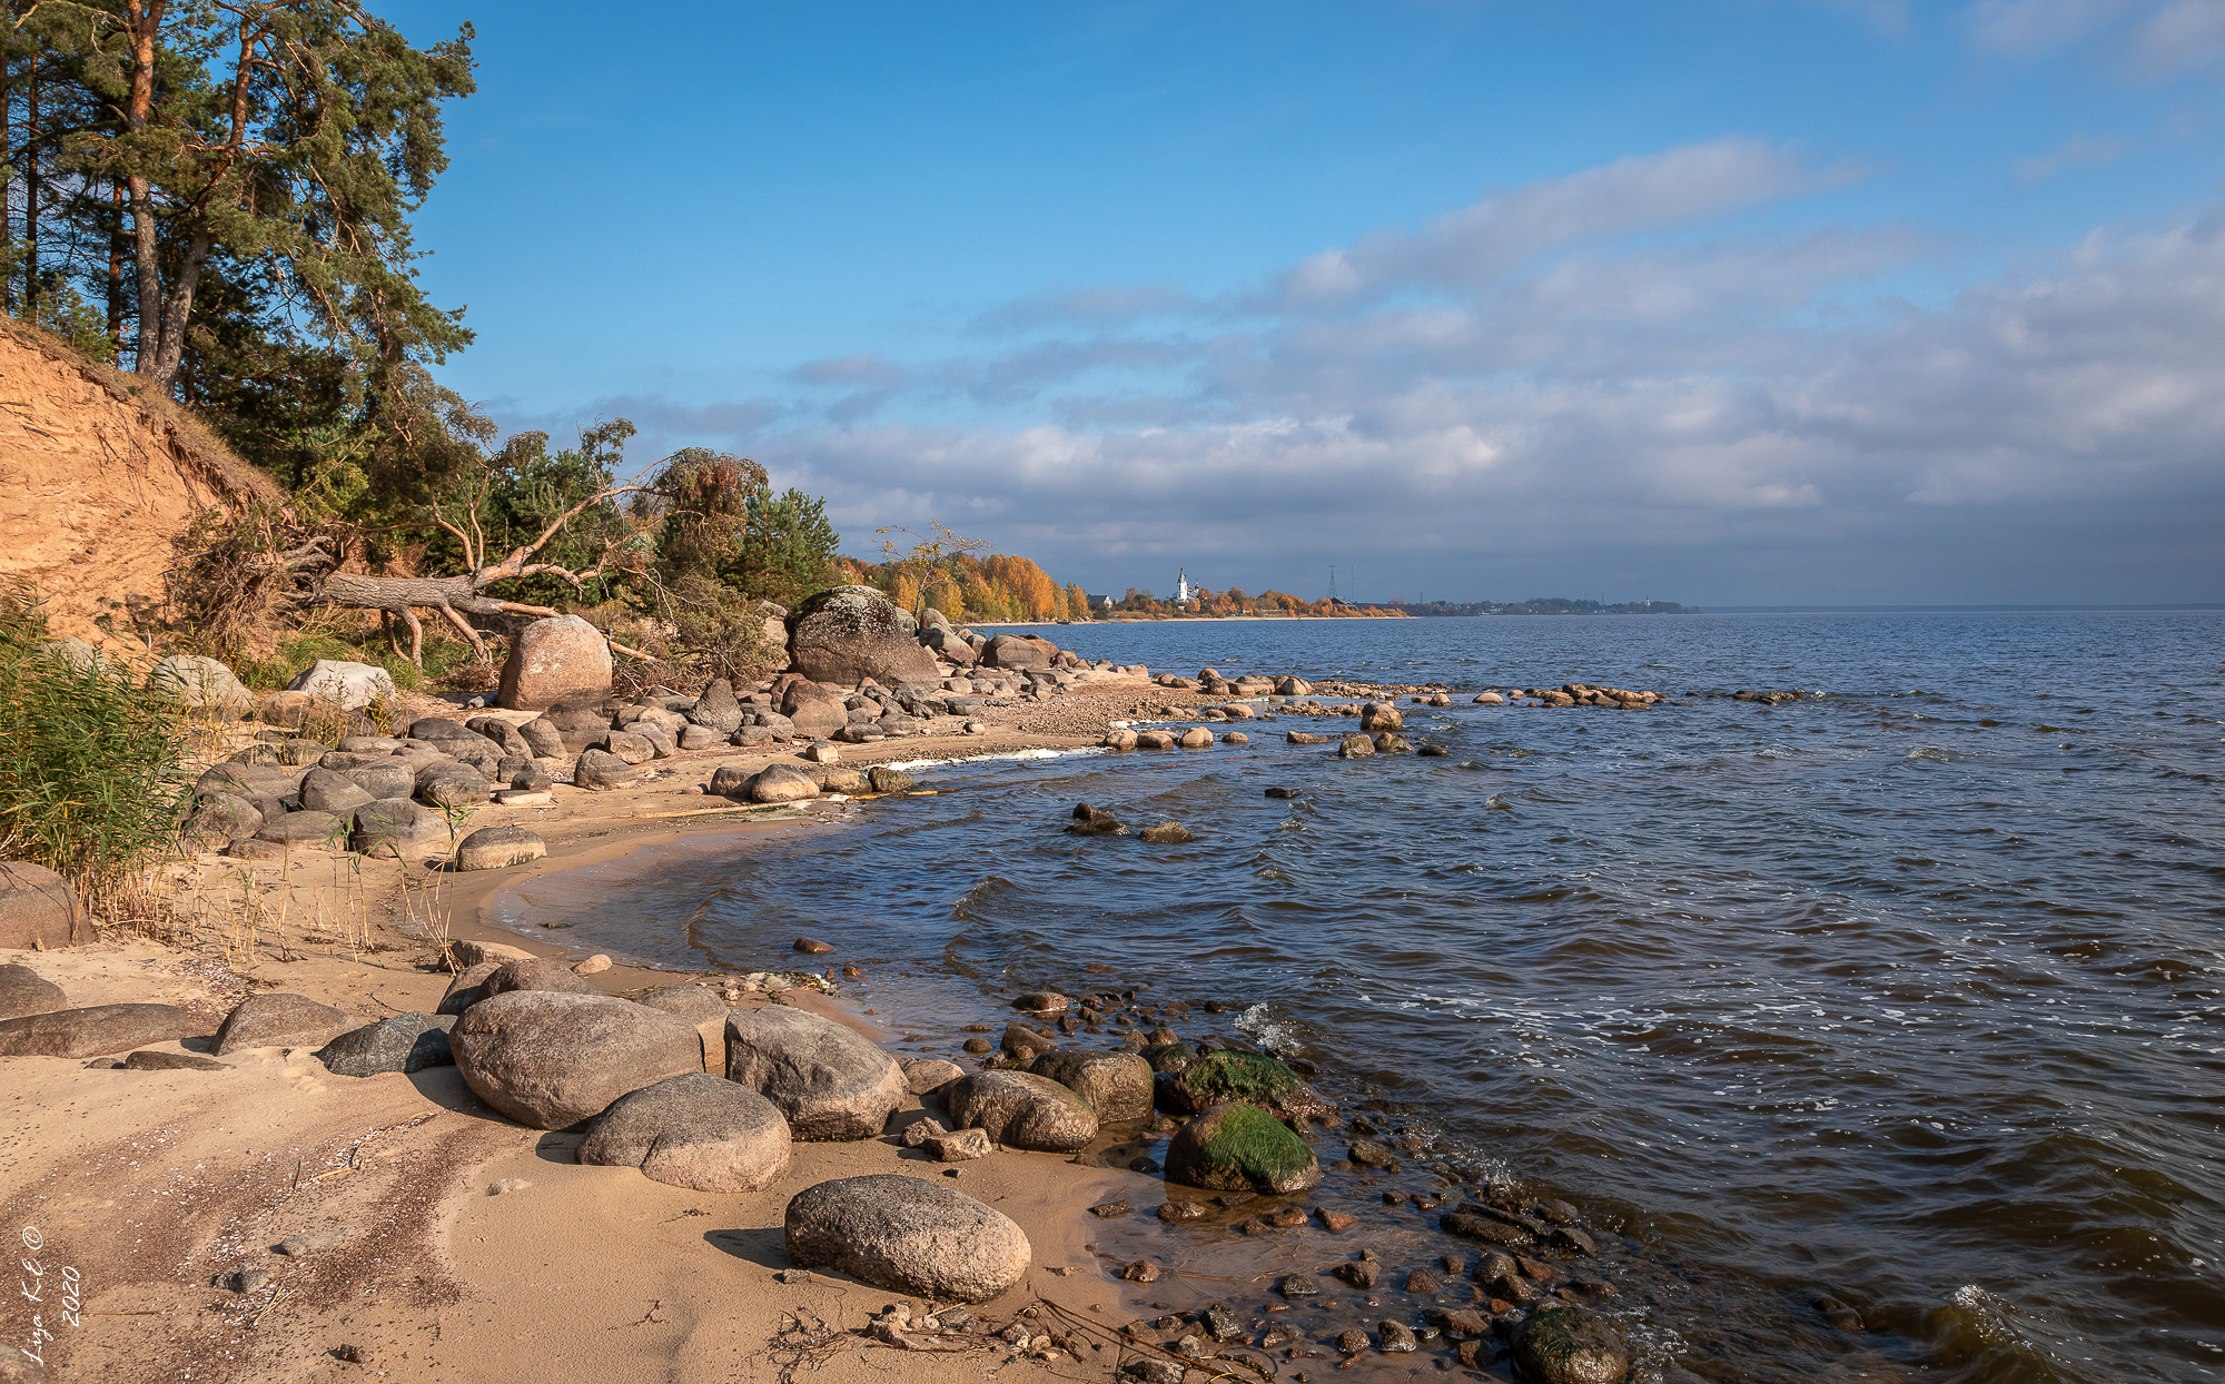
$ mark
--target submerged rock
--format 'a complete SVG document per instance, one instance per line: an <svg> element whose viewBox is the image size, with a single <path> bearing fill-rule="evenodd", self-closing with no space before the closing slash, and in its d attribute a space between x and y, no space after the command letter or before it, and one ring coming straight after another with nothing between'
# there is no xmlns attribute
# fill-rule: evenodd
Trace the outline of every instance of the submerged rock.
<svg viewBox="0 0 2225 1384"><path fill-rule="evenodd" d="M1603 1317L1582 1307L1543 1307L1524 1321L1513 1336L1513 1359L1524 1377L1540 1384L1619 1384L1629 1373L1633 1358L1625 1339Z"/></svg>

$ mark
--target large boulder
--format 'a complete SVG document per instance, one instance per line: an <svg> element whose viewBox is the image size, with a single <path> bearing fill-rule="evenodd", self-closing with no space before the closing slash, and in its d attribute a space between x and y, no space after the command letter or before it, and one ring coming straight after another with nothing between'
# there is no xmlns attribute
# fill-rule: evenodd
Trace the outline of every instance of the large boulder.
<svg viewBox="0 0 2225 1384"><path fill-rule="evenodd" d="M613 666L607 638L594 626L574 614L534 620L515 636L501 673L497 704L511 710L540 710L566 703L599 702L611 693Z"/></svg>
<svg viewBox="0 0 2225 1384"><path fill-rule="evenodd" d="M391 697L396 693L392 677L384 668L358 662L319 659L292 681L289 690L301 692L349 711L362 710L376 701Z"/></svg>
<svg viewBox="0 0 2225 1384"><path fill-rule="evenodd" d="M0 949L58 948L96 939L94 926L81 907L73 887L63 876L44 866L24 861L0 861Z"/></svg>
<svg viewBox="0 0 2225 1384"><path fill-rule="evenodd" d="M158 662L148 677L148 688L192 711L229 720L236 720L248 716L256 707L256 699L225 664L213 658L194 655L171 655Z"/></svg>
<svg viewBox="0 0 2225 1384"><path fill-rule="evenodd" d="M707 1192L748 1193L766 1187L787 1168L792 1138L782 1113L759 1093L710 1073L692 1071L623 1095L594 1120L576 1154L581 1164L637 1167L651 1180Z"/></svg>
<svg viewBox="0 0 2225 1384"><path fill-rule="evenodd" d="M458 1072L481 1099L504 1115L534 1128L564 1128L601 1112L620 1096L670 1077L701 1070L700 1042L693 1028L679 1018L610 995L517 991L484 998L464 1011L449 1035Z"/></svg>
<svg viewBox="0 0 2225 1384"><path fill-rule="evenodd" d="M1013 671L1049 671L1059 651L1051 642L1034 636L1003 634L989 640L980 660L985 666Z"/></svg>
<svg viewBox="0 0 2225 1384"><path fill-rule="evenodd" d="M1087 1101L1056 1080L1026 1072L991 1070L967 1076L952 1086L943 1101L959 1128L979 1128L1001 1145L1019 1149L1054 1152L1073 1152L1087 1146L1098 1134L1099 1118Z"/></svg>
<svg viewBox="0 0 2225 1384"><path fill-rule="evenodd" d="M1021 1227L1000 1212L953 1189L898 1173L836 1179L807 1188L790 1201L783 1220L788 1257L799 1266L833 1268L880 1288L936 1301L981 1302L1016 1286L1030 1265L1032 1249Z"/></svg>
<svg viewBox="0 0 2225 1384"><path fill-rule="evenodd" d="M1308 1144L1275 1116L1257 1106L1238 1102L1215 1106L1182 1126L1170 1141L1164 1161L1166 1177L1186 1185L1215 1190L1286 1194L1312 1187L1321 1180L1321 1167Z"/></svg>
<svg viewBox="0 0 2225 1384"><path fill-rule="evenodd" d="M833 1021L794 1008L772 1005L730 1013L726 1022L727 1077L765 1095L784 1113L794 1138L809 1141L861 1139L877 1136L909 1091L895 1059L861 1035Z"/></svg>
<svg viewBox="0 0 2225 1384"><path fill-rule="evenodd" d="M60 987L38 975L29 968L18 964L0 964L0 1021L61 1010L67 1005L65 993Z"/></svg>
<svg viewBox="0 0 2225 1384"><path fill-rule="evenodd" d="M788 622L790 658L796 672L817 682L853 685L867 679L892 687L907 683L933 684L941 677L934 656L919 643L903 615L884 593L867 586L842 586L818 593L802 602Z"/></svg>
<svg viewBox="0 0 2225 1384"><path fill-rule="evenodd" d="M1553 1305L1542 1308L1526 1319L1513 1335L1513 1358L1522 1378L1541 1384L1618 1384L1628 1376L1633 1362L1632 1351L1619 1332L1600 1315L1582 1307Z"/></svg>
<svg viewBox="0 0 2225 1384"><path fill-rule="evenodd" d="M357 1025L355 1019L346 1012L293 993L270 993L251 996L235 1006L218 1030L212 1051L219 1056L258 1047L319 1047Z"/></svg>
<svg viewBox="0 0 2225 1384"><path fill-rule="evenodd" d="M1068 1087L1090 1104L1101 1122L1114 1123L1145 1119L1151 1115L1154 1103L1154 1074L1150 1064L1139 1054L1083 1051L1075 1049L1055 1049L1037 1056L1030 1071Z"/></svg>
<svg viewBox="0 0 2225 1384"><path fill-rule="evenodd" d="M0 1021L0 1056L46 1056L79 1058L101 1056L182 1038L193 1024L188 1012L171 1005L135 1003L103 1005L59 1010Z"/></svg>
<svg viewBox="0 0 2225 1384"><path fill-rule="evenodd" d="M456 1020L451 1016L412 1012L390 1017L340 1034L314 1054L333 1074L359 1078L385 1073L409 1073L454 1063L448 1035Z"/></svg>
<svg viewBox="0 0 2225 1384"><path fill-rule="evenodd" d="M1311 1109L1314 1099L1296 1072L1271 1055L1222 1048L1190 1061L1167 1086L1167 1102L1179 1113L1194 1114L1223 1102L1240 1101L1274 1110Z"/></svg>

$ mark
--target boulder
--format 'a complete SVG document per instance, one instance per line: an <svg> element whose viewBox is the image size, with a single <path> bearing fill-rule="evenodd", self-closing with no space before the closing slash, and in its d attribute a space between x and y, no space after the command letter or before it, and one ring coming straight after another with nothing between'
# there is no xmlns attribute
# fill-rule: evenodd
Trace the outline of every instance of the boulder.
<svg viewBox="0 0 2225 1384"><path fill-rule="evenodd" d="M173 700L190 711L229 720L243 719L255 709L256 698L221 660L197 655L171 655L158 662L146 682L149 690Z"/></svg>
<svg viewBox="0 0 2225 1384"><path fill-rule="evenodd" d="M987 667L1015 671L1050 671L1059 651L1055 645L1046 640L1032 636L1013 634L1003 634L990 639L981 656L980 662Z"/></svg>
<svg viewBox="0 0 2225 1384"><path fill-rule="evenodd" d="M1631 1350L1618 1331L1598 1314L1578 1306L1547 1306L1532 1314L1514 1331L1512 1356L1522 1378L1541 1384L1618 1384L1628 1376L1634 1359Z"/></svg>
<svg viewBox="0 0 2225 1384"><path fill-rule="evenodd" d="M558 959L530 956L503 962L479 982L482 1000L506 993L526 991L584 994L602 994L599 990Z"/></svg>
<svg viewBox="0 0 2225 1384"><path fill-rule="evenodd" d="M934 684L940 676L934 656L919 643L894 603L875 588L852 585L821 592L803 601L788 621L790 661L797 672L816 682L853 685L867 679L892 687L908 683Z"/></svg>
<svg viewBox="0 0 2225 1384"><path fill-rule="evenodd" d="M944 1102L957 1126L984 1130L996 1143L1015 1148L1052 1152L1073 1152L1089 1144L1098 1134L1099 1118L1087 1101L1055 1080L1028 1072L992 1070L966 1076L951 1088Z"/></svg>
<svg viewBox="0 0 2225 1384"><path fill-rule="evenodd" d="M353 828L348 819L333 813L306 809L270 818L255 834L255 840L286 846L345 848Z"/></svg>
<svg viewBox="0 0 2225 1384"><path fill-rule="evenodd" d="M248 799L229 793L204 794L198 801L180 830L181 842L191 848L215 850L254 837L265 825L266 819L260 809Z"/></svg>
<svg viewBox="0 0 2225 1384"><path fill-rule="evenodd" d="M712 680L688 714L688 718L695 726L708 729L721 735L730 735L742 726L744 713L729 681L721 678Z"/></svg>
<svg viewBox="0 0 2225 1384"><path fill-rule="evenodd" d="M405 764L396 759L339 770L346 778L366 791L373 800L410 798L415 790L415 773Z"/></svg>
<svg viewBox="0 0 2225 1384"><path fill-rule="evenodd" d="M592 1122L576 1156L581 1164L637 1167L651 1180L706 1192L747 1193L765 1188L787 1168L792 1137L780 1111L758 1093L711 1073L698 1071L675 1076L621 1096Z"/></svg>
<svg viewBox="0 0 2225 1384"><path fill-rule="evenodd" d="M611 691L613 666L607 638L592 625L575 614L533 620L517 634L501 669L498 705L511 710L540 710L566 703L601 702Z"/></svg>
<svg viewBox="0 0 2225 1384"><path fill-rule="evenodd" d="M796 1009L775 1005L733 1012L726 1020L726 1076L764 1095L784 1113L794 1138L809 1141L860 1139L876 1136L909 1092L901 1070L890 1056L863 1036L831 1020Z"/></svg>
<svg viewBox="0 0 2225 1384"><path fill-rule="evenodd" d="M1152 1113L1154 1098L1154 1074L1148 1061L1134 1053L1091 1052L1073 1049L1054 1049L1037 1057L1029 1070L1070 1088L1088 1102L1102 1122L1111 1123L1145 1119Z"/></svg>
<svg viewBox="0 0 2225 1384"><path fill-rule="evenodd" d="M302 809L323 813L346 815L376 800L377 796L348 775L327 768L310 768L298 791Z"/></svg>
<svg viewBox="0 0 2225 1384"><path fill-rule="evenodd" d="M293 680L289 689L335 705L346 711L362 710L376 701L394 696L396 690L391 675L384 668L353 661L319 659Z"/></svg>
<svg viewBox="0 0 2225 1384"><path fill-rule="evenodd" d="M657 743L648 734L648 727L641 732L614 730L606 734L600 748L629 765L640 765L658 757Z"/></svg>
<svg viewBox="0 0 2225 1384"><path fill-rule="evenodd" d="M542 858L546 855L546 844L537 833L521 826L496 826L478 829L463 837L457 846L454 866L461 871L497 869Z"/></svg>
<svg viewBox="0 0 2225 1384"><path fill-rule="evenodd" d="M449 1033L458 1073L481 1099L501 1113L527 1126L550 1129L567 1127L601 1112L619 1097L672 1076L701 1071L700 1040L692 1027L676 1016L607 995L516 991L484 998L466 1010Z"/></svg>
<svg viewBox="0 0 2225 1384"><path fill-rule="evenodd" d="M1373 739L1363 733L1345 736L1340 742L1337 752L1338 757L1347 759L1373 756L1376 752L1376 745Z"/></svg>
<svg viewBox="0 0 2225 1384"><path fill-rule="evenodd" d="M531 958L535 954L514 944L468 938L452 940L449 945L449 950L458 966L471 967L490 960L498 966L506 962Z"/></svg>
<svg viewBox="0 0 2225 1384"><path fill-rule="evenodd" d="M193 1021L185 1010L166 1004L128 1003L65 1009L0 1021L0 1056L45 1056L83 1058L123 1052L146 1045L174 1041L189 1032Z"/></svg>
<svg viewBox="0 0 2225 1384"><path fill-rule="evenodd" d="M0 860L0 949L62 948L79 942L97 940L94 924L81 907L73 887L64 877L49 868L31 862Z"/></svg>
<svg viewBox="0 0 2225 1384"><path fill-rule="evenodd" d="M1186 1185L1215 1190L1286 1194L1308 1189L1320 1181L1321 1171L1317 1159L1305 1141L1273 1115L1255 1105L1238 1102L1214 1106L1182 1126L1169 1143L1164 1161L1166 1177Z"/></svg>
<svg viewBox="0 0 2225 1384"><path fill-rule="evenodd" d="M1403 729L1403 716L1392 703L1384 701L1372 701L1363 705L1360 715L1360 729L1367 733L1399 731Z"/></svg>
<svg viewBox="0 0 2225 1384"><path fill-rule="evenodd" d="M67 1003L65 993L59 986L41 977L29 968L19 964L0 964L0 1021L61 1010Z"/></svg>
<svg viewBox="0 0 2225 1384"><path fill-rule="evenodd" d="M445 849L450 839L448 823L443 815L406 798L378 799L355 811L348 844L351 850L360 854L398 856L420 849Z"/></svg>
<svg viewBox="0 0 2225 1384"><path fill-rule="evenodd" d="M567 748L563 732L546 715L524 723L517 728L520 737L536 758L560 759L569 757L575 752Z"/></svg>
<svg viewBox="0 0 2225 1384"><path fill-rule="evenodd" d="M581 752L574 768L573 782L582 789L605 790L627 787L639 782L646 775L646 770L604 750L590 747Z"/></svg>
<svg viewBox="0 0 2225 1384"><path fill-rule="evenodd" d="M452 1016L410 1012L374 1022L338 1035L314 1054L333 1074L360 1078L386 1073L414 1073L428 1068L454 1064L448 1035L457 1020Z"/></svg>
<svg viewBox="0 0 2225 1384"><path fill-rule="evenodd" d="M789 1202L784 1217L784 1239L789 1258L800 1267L840 1270L873 1286L934 1301L983 1302L1019 1284L1031 1262L1032 1248L1017 1223L984 1203L937 1183L898 1174L879 1174L828 1181L806 1189Z"/></svg>
<svg viewBox="0 0 2225 1384"><path fill-rule="evenodd" d="M356 1025L356 1020L344 1011L293 993L270 993L251 996L233 1008L218 1030L212 1050L218 1056L259 1047L320 1047Z"/></svg>
<svg viewBox="0 0 2225 1384"><path fill-rule="evenodd" d="M695 1026L703 1051L703 1070L722 1074L725 1067L725 1022L731 1007L717 992L703 984L684 984L652 990L637 997L638 1003L672 1014Z"/></svg>
<svg viewBox="0 0 2225 1384"><path fill-rule="evenodd" d="M776 763L757 772L745 782L741 794L749 801L762 804L779 804L813 799L819 796L821 789L814 777L797 766Z"/></svg>
<svg viewBox="0 0 2225 1384"><path fill-rule="evenodd" d="M897 794L913 792L916 787L916 782L910 773L884 765L875 765L866 771L871 791L878 794Z"/></svg>
<svg viewBox="0 0 2225 1384"><path fill-rule="evenodd" d="M1194 834L1180 822L1166 822L1143 829L1139 834L1141 840L1148 844L1171 845L1185 844L1194 841Z"/></svg>
<svg viewBox="0 0 2225 1384"><path fill-rule="evenodd" d="M1124 751L1136 748L1138 736L1132 729L1122 728L1115 728L1107 732L1101 743L1106 748L1118 751Z"/></svg>
<svg viewBox="0 0 2225 1384"><path fill-rule="evenodd" d="M425 766L416 774L414 798L426 807L443 810L468 808L486 803L490 789L489 781L480 769L456 759L442 758Z"/></svg>
<svg viewBox="0 0 2225 1384"><path fill-rule="evenodd" d="M995 1145L986 1131L975 1127L929 1135L922 1140L922 1146L937 1160L943 1162L960 1162L986 1157L995 1150Z"/></svg>
<svg viewBox="0 0 2225 1384"><path fill-rule="evenodd" d="M230 1065L198 1054L157 1049L146 1049L129 1053L120 1064L120 1069L132 1071L174 1071L178 1070L201 1071L228 1070Z"/></svg>

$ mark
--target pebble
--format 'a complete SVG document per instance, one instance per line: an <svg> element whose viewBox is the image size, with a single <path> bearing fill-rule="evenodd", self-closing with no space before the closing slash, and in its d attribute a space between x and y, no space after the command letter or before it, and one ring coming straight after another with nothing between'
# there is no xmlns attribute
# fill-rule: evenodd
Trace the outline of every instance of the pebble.
<svg viewBox="0 0 2225 1384"><path fill-rule="evenodd" d="M1323 1208L1317 1208L1315 1214L1323 1228L1334 1233L1340 1233L1352 1227L1356 1222L1356 1217L1345 1213Z"/></svg>
<svg viewBox="0 0 2225 1384"><path fill-rule="evenodd" d="M1302 1274L1293 1274L1283 1278L1277 1285L1277 1292L1286 1299L1318 1297L1321 1289L1318 1279L1310 1275Z"/></svg>
<svg viewBox="0 0 2225 1384"><path fill-rule="evenodd" d="M216 1285L237 1294L247 1294L259 1291L273 1282L273 1277L267 1270L242 1266L220 1276Z"/></svg>
<svg viewBox="0 0 2225 1384"><path fill-rule="evenodd" d="M1205 1207L1201 1203L1182 1201L1170 1201L1159 1207L1156 1213L1158 1219L1164 1222L1175 1223L1192 1221L1203 1218L1207 1213Z"/></svg>
<svg viewBox="0 0 2225 1384"><path fill-rule="evenodd" d="M1161 1275L1161 1271L1155 1263L1147 1260L1140 1260L1131 1263L1124 1267L1120 1276L1126 1281L1142 1284L1147 1284L1157 1281Z"/></svg>
<svg viewBox="0 0 2225 1384"><path fill-rule="evenodd" d="M504 1178L488 1185L485 1195L498 1196L525 1190L532 1185L528 1180L517 1178Z"/></svg>
<svg viewBox="0 0 2225 1384"><path fill-rule="evenodd" d="M1416 1333L1401 1322L1385 1320L1379 1324L1380 1349L1385 1353L1409 1353L1417 1350L1418 1342Z"/></svg>
<svg viewBox="0 0 2225 1384"><path fill-rule="evenodd" d="M1112 1219L1130 1214L1132 1209L1129 1203L1124 1201L1111 1201L1094 1205L1089 1208L1090 1214L1098 1219Z"/></svg>
<svg viewBox="0 0 2225 1384"><path fill-rule="evenodd" d="M572 966L573 973L583 976L595 974L611 969L613 962L609 955L597 953Z"/></svg>

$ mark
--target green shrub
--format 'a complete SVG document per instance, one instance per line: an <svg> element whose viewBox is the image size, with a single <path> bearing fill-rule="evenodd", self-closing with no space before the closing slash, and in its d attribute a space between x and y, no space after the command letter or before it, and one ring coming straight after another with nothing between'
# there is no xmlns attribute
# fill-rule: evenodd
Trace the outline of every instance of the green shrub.
<svg viewBox="0 0 2225 1384"><path fill-rule="evenodd" d="M190 780L181 764L188 728L175 705L143 691L129 669L98 659L72 661L46 647L44 619L34 593L19 587L0 592L0 857L35 861L65 874L95 901L127 888L135 872L171 849L188 803Z"/></svg>

